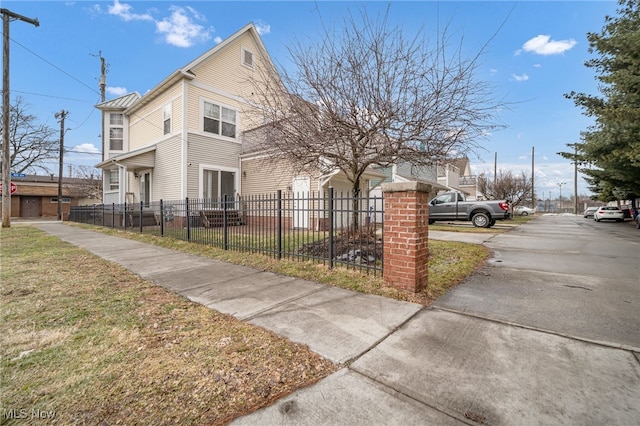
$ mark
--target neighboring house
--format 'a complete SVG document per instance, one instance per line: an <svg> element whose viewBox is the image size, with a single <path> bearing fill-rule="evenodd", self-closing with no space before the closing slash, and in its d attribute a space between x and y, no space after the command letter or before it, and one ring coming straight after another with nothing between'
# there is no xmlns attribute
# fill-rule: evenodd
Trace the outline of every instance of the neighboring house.
<svg viewBox="0 0 640 426"><path fill-rule="evenodd" d="M429 195L429 199L433 198L440 191L448 189L437 182L437 173L436 166L418 166L407 163L400 163L386 168L380 168L378 169L385 177L374 182L370 191L371 197L375 197L378 199L376 206L376 211L382 211L382 206L379 200L382 198L381 184L385 183L418 181L430 185L432 189ZM375 219L380 221L380 216Z"/></svg>
<svg viewBox="0 0 640 426"><path fill-rule="evenodd" d="M443 164L439 164L437 168L437 182L449 190L458 191L464 193L469 200L479 199L483 199L483 194L479 193L477 187L477 177L471 173L469 158L465 157L454 159L448 161Z"/></svg>
<svg viewBox="0 0 640 426"><path fill-rule="evenodd" d="M28 218L41 217L57 217L58 211L58 177L53 175L46 176L32 175L27 175L23 177L12 177L12 183L16 185L16 190L11 196L11 216ZM63 218L67 218L70 210L70 206L89 205L101 202L100 182L92 179L62 177L62 194L61 203Z"/></svg>
<svg viewBox="0 0 640 426"><path fill-rule="evenodd" d="M273 65L254 25L249 24L187 65L175 71L143 96L133 93L96 105L103 113L103 160L96 166L104 170L104 204L141 203L146 207L161 200L217 199L225 195L233 197L270 193L280 190L300 194L316 192L322 195L330 185L337 191L350 191L351 187L344 175L328 166L326 170L294 173L295 167L263 161L264 153L252 151L244 136L252 120L247 115L256 109L249 100L252 94L251 77L258 77L257 69L261 64L257 61L266 61L268 67ZM371 179L384 177L372 169L362 180L362 191L368 191ZM317 225L303 217L298 225L304 227Z"/></svg>

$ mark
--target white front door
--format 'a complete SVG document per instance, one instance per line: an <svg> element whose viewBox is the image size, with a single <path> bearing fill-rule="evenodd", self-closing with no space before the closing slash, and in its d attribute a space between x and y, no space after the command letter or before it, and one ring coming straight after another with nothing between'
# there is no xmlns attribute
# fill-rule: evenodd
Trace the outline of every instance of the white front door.
<svg viewBox="0 0 640 426"><path fill-rule="evenodd" d="M309 203L310 181L310 177L298 177L293 180L292 190L293 192L293 228L308 228L309 222Z"/></svg>

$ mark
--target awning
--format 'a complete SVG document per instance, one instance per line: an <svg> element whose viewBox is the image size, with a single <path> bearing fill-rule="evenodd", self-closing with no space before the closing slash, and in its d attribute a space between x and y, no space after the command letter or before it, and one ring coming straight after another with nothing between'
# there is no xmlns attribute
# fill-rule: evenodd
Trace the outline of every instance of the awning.
<svg viewBox="0 0 640 426"><path fill-rule="evenodd" d="M153 145L116 156L108 159L96 165L96 168L108 169L112 169L118 166L124 166L129 170L152 168L155 166L155 156L156 146Z"/></svg>

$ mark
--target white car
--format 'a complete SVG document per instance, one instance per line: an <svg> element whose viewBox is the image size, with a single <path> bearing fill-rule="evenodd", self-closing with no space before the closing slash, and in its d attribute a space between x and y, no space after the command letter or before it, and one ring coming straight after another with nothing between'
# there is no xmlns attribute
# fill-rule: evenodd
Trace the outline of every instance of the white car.
<svg viewBox="0 0 640 426"><path fill-rule="evenodd" d="M536 210L525 206L518 206L514 208L514 214L517 215L526 216L535 214Z"/></svg>
<svg viewBox="0 0 640 426"><path fill-rule="evenodd" d="M599 207L594 213L594 219L597 223L601 220L614 220L620 222L624 220L624 215L623 211L619 208L615 206L605 206L603 207Z"/></svg>

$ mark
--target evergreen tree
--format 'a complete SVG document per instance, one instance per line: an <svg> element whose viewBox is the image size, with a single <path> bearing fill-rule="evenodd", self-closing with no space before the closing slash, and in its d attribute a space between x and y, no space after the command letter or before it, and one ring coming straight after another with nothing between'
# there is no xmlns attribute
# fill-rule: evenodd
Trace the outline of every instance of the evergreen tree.
<svg viewBox="0 0 640 426"><path fill-rule="evenodd" d="M585 66L593 68L600 83L600 96L572 92L564 96L574 101L576 105L584 110L584 114L595 119L595 124L582 133L582 143L578 144L578 159L574 153L561 153L564 157L574 160L582 160L591 166L580 170L587 175L587 180L600 199L610 199L614 193L621 198L633 199L640 195L640 0L619 0L618 16L606 16L604 28L598 33L587 33L590 45L589 52L600 55L585 62Z"/></svg>

